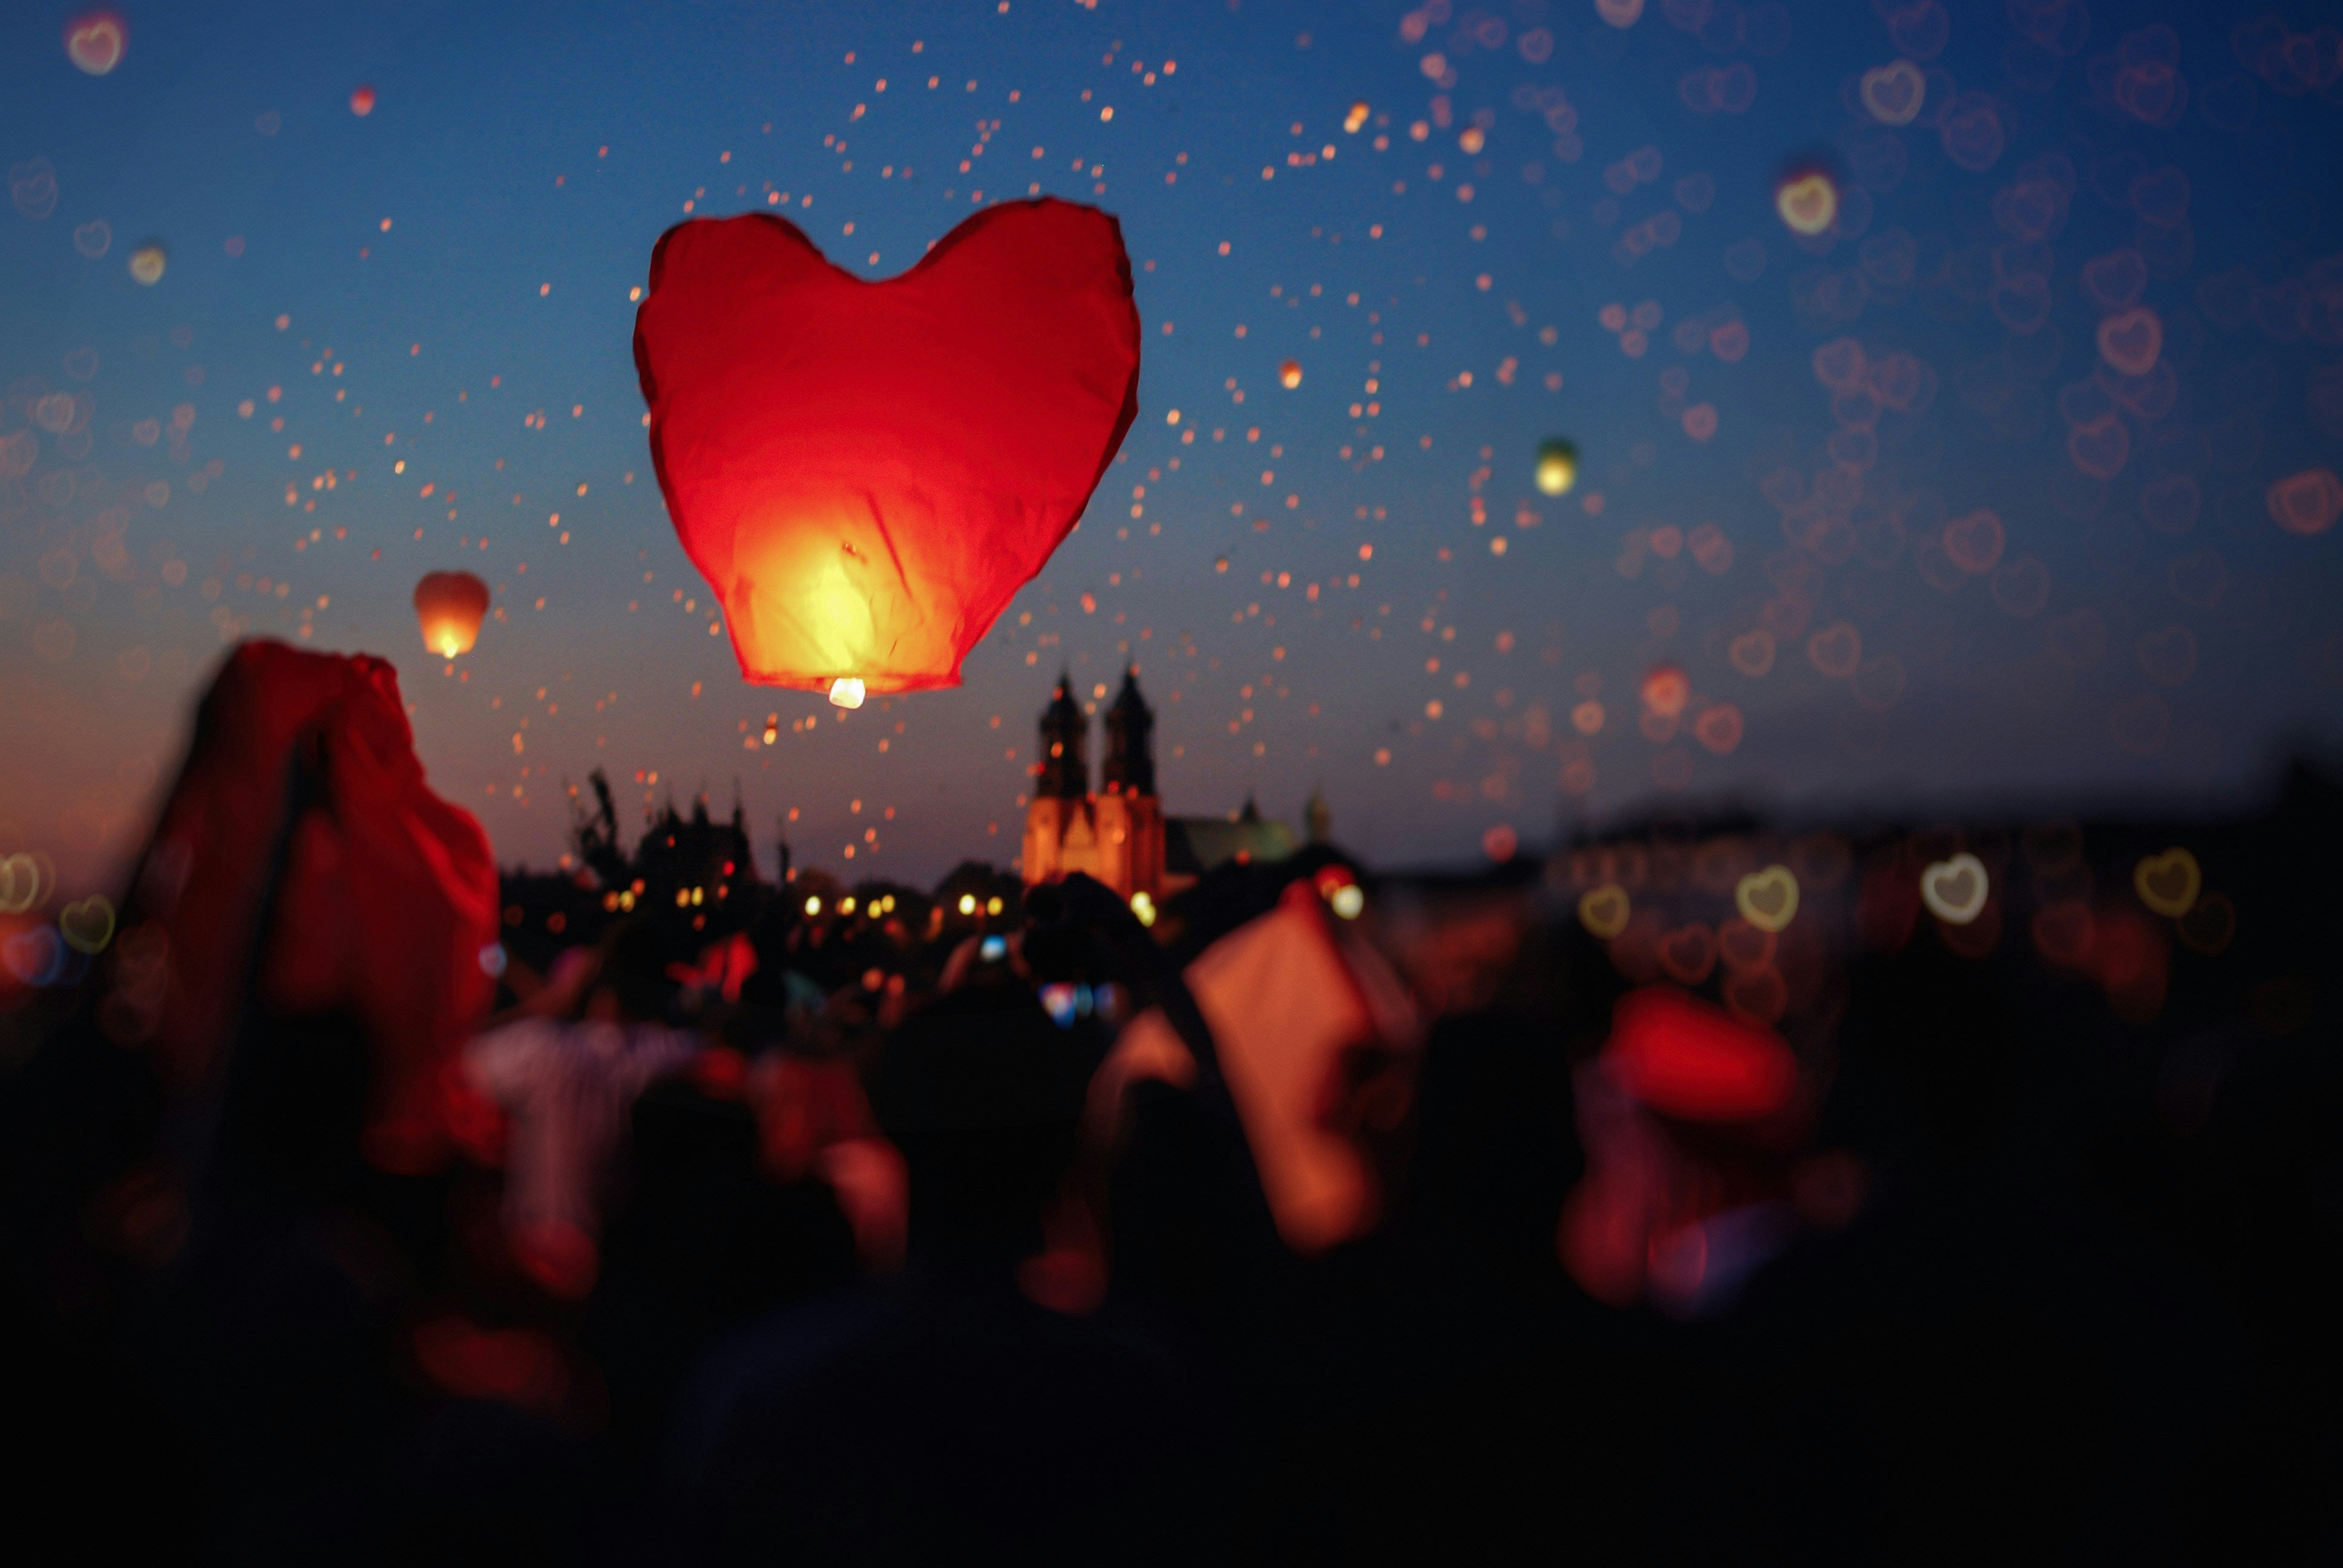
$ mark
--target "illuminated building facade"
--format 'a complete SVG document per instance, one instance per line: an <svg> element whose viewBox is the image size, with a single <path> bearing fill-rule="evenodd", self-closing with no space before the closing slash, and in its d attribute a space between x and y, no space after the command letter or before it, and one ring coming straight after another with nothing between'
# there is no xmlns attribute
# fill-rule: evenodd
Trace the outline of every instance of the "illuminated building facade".
<svg viewBox="0 0 2343 1568"><path fill-rule="evenodd" d="M1022 868L1028 884L1054 880L1079 870L1093 877L1127 900L1142 892L1151 900L1166 893L1164 820L1156 790L1151 744L1153 716L1139 691L1134 672L1127 669L1121 688L1105 718L1107 749L1098 791L1089 789L1087 719L1062 676L1040 724L1040 759L1023 839Z"/></svg>
<svg viewBox="0 0 2343 1568"><path fill-rule="evenodd" d="M1282 824L1263 819L1252 801L1225 818L1166 818L1158 794L1152 745L1154 716L1141 694L1134 671L1127 669L1120 691L1104 716L1106 750L1096 791L1090 788L1087 717L1062 676L1040 722L1040 756L1034 770L1035 789L1027 809L1021 866L1028 885L1053 880L1077 871L1089 874L1128 900L1143 892L1151 902L1179 892L1222 862L1282 859L1295 849L1292 832ZM1312 833L1322 838L1328 825L1322 801L1312 799Z"/></svg>

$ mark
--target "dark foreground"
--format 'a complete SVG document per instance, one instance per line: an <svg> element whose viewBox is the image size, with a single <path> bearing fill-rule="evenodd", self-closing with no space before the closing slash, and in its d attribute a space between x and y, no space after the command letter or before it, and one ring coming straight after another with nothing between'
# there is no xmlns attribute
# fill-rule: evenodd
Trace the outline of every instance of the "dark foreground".
<svg viewBox="0 0 2343 1568"><path fill-rule="evenodd" d="M535 913L508 937L501 1057L475 1041L438 1158L387 1161L370 1137L381 1047L354 1015L251 1003L211 1077L176 1081L107 1000L118 972L13 995L0 1023L0 1401L14 1435L5 1526L20 1549L76 1560L640 1562L878 1560L2307 1561L2338 1556L2335 1259L2343 1241L2343 1054L2338 1054L2343 792L2300 772L2268 813L2247 821L1930 826L1835 834L1672 823L1476 880L1367 879L1363 914L1324 927L1379 955L1404 1005L1325 1053L1307 1111L1354 1200L1319 1230L1292 1217L1273 1129L1246 1115L1246 1009L1291 1035L1318 1018L1302 970L1271 964L1254 993L1183 986L1179 967L1250 920L1350 880L1332 851L1216 874L1146 931L1093 883L1042 891L990 920L807 918L794 891L722 928L619 918L565 965ZM1672 987L1795 1069L1766 1087L1697 1054L1637 1075L1614 1027L1622 998ZM1918 879L1961 851L1989 875L1988 908L1956 924L1917 898ZM1799 912L1777 936L1735 915L1738 878L1772 863L1799 878ZM2201 873L2180 916L2144 904L2137 863L2182 846ZM1188 1068L1134 1073L1115 1038L1148 1017Z"/></svg>

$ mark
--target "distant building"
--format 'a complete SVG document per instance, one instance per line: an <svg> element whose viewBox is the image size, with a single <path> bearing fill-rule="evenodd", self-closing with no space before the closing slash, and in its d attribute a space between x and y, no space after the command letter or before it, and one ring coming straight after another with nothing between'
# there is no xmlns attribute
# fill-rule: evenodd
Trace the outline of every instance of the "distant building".
<svg viewBox="0 0 2343 1568"><path fill-rule="evenodd" d="M1087 719L1062 676L1041 720L1041 757L1023 840L1023 874L1028 884L1054 880L1077 870L1091 875L1127 900L1141 892L1155 900L1165 895L1164 820L1155 790L1151 743L1152 716L1138 690L1135 675L1127 669L1122 687L1107 716L1108 748L1100 791L1091 791L1086 757Z"/></svg>
<svg viewBox="0 0 2343 1568"><path fill-rule="evenodd" d="M712 820L705 796L697 797L689 818L679 813L672 801L649 821L630 857L621 849L608 779L598 769L589 779L598 807L589 816L579 808L572 829L577 859L600 882L609 909L632 910L639 903L708 910L759 886L760 881L739 801L736 801L729 822ZM781 851L785 879L788 855L785 843Z"/></svg>
<svg viewBox="0 0 2343 1568"><path fill-rule="evenodd" d="M711 821L705 795L696 798L690 817L680 817L670 801L636 845L634 886L639 897L700 907L729 897L737 890L758 883L759 876L741 808L737 800L729 822Z"/></svg>
<svg viewBox="0 0 2343 1568"><path fill-rule="evenodd" d="M1295 845L1292 832L1285 824L1263 819L1250 795L1240 811L1224 818L1192 817L1172 819L1167 829L1166 879L1177 891L1222 863L1233 861L1241 864L1281 860L1294 853Z"/></svg>
<svg viewBox="0 0 2343 1568"><path fill-rule="evenodd" d="M1290 829L1263 819L1252 800L1227 818L1165 818L1157 792L1152 742L1154 716L1139 690L1135 671L1127 668L1121 689L1105 715L1106 751L1096 792L1090 788L1087 718L1062 674L1040 720L1040 753L1023 840L1022 869L1027 885L1051 881L1077 871L1087 873L1128 900L1142 892L1156 900L1178 892L1222 862L1282 859L1296 848ZM1325 824L1322 800L1312 819L1313 832Z"/></svg>
<svg viewBox="0 0 2343 1568"><path fill-rule="evenodd" d="M1321 792L1314 789L1304 807L1303 817L1308 842L1314 845L1332 844L1332 815L1331 809Z"/></svg>

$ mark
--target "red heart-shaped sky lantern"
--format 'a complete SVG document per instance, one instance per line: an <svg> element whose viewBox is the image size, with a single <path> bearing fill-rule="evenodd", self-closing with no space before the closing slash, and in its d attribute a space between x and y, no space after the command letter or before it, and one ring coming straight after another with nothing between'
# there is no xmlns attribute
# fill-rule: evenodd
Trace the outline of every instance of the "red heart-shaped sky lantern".
<svg viewBox="0 0 2343 1568"><path fill-rule="evenodd" d="M830 265L794 225L760 214L679 224L659 241L634 338L659 478L683 548L722 599L746 679L823 691L854 680L874 693L957 686L964 655L1071 529L1135 415L1140 329L1119 223L1099 210L1047 199L1000 204L969 218L907 273L884 282L864 282Z"/></svg>

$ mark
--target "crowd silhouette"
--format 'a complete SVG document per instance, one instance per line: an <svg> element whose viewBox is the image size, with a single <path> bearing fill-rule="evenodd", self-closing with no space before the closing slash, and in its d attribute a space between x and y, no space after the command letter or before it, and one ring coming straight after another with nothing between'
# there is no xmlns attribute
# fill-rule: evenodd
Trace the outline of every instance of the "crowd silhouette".
<svg viewBox="0 0 2343 1568"><path fill-rule="evenodd" d="M1471 876L1376 875L1330 848L1216 870L1145 926L1106 888L1076 875L972 923L850 921L776 891L717 931L686 908L619 909L528 960L478 843L423 789L385 671L253 645L216 684L106 954L72 982L15 991L0 1017L0 1373L14 1429L12 1527L73 1557L265 1561L2281 1561L2336 1555L2332 1260L2343 1237L2335 897L2343 789L2302 766L2259 814L2201 819L1823 826L1658 818ZM1805 896L1780 933L1725 929L1716 873L1780 855ZM2185 843L2227 921L2159 917L2132 892L2135 866ZM1916 879L1957 848L1993 879L1989 937L1923 908ZM1580 906L1599 889L1638 911L1604 939Z"/></svg>

